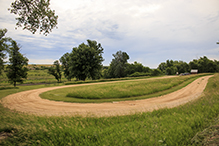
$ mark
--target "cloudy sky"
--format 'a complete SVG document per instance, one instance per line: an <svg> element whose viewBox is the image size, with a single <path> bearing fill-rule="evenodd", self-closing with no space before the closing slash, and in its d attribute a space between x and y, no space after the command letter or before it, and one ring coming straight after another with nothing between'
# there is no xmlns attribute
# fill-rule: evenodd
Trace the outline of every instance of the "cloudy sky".
<svg viewBox="0 0 219 146"><path fill-rule="evenodd" d="M165 62L167 59L180 60L188 62L201 57L206 56L210 59L214 59L219 60L219 45L215 43L219 40L219 0L130 0L51 0L51 7L59 17L58 22L58 29L55 29L47 36L38 33L34 34L21 28L15 30L16 16L9 13L8 9L12 0L0 0L0 28L8 28L7 36L11 37L19 43L22 47L21 53L25 55L29 59L29 63L40 64L52 64L55 60L60 58L65 52L71 52L72 48L77 46L82 43L86 43L86 39L95 40L103 46L104 50L103 56L105 60L102 64L109 65L115 53L120 50L128 53L130 57L129 63L136 61L155 69L161 62Z"/></svg>

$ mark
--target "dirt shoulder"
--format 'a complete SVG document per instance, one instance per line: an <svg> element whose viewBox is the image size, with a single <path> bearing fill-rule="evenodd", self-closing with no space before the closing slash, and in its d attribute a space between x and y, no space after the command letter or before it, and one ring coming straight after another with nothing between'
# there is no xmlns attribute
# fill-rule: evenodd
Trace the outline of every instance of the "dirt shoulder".
<svg viewBox="0 0 219 146"><path fill-rule="evenodd" d="M148 99L131 101L124 101L108 103L71 103L55 101L52 101L45 99L40 98L39 94L48 91L62 88L80 86L91 85L89 84L72 85L55 87L44 88L32 90L21 92L14 94L12 94L2 99L1 103L6 107L12 110L16 110L24 113L40 115L55 116L65 115L74 116L78 115L81 116L96 116L98 117L107 116L126 115L138 112L144 112L167 107L170 108L178 106L186 103L199 97L200 97L206 86L209 78L213 76L205 76L199 78L187 86L179 90L169 94L162 96ZM112 82L103 82L101 83L92 83L95 84L106 84ZM155 79L166 78L168 77L161 77ZM119 82L125 82L123 81L116 81Z"/></svg>

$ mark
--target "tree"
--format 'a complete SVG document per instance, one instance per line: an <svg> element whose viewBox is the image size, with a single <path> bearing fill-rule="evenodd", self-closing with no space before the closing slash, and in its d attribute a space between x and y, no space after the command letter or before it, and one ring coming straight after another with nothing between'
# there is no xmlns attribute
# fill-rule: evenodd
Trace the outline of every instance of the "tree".
<svg viewBox="0 0 219 146"><path fill-rule="evenodd" d="M49 68L48 73L52 75L56 78L58 82L61 82L61 75L62 77L61 71L60 64L58 60L54 61L54 64L52 65L55 65Z"/></svg>
<svg viewBox="0 0 219 146"><path fill-rule="evenodd" d="M167 60L166 62L163 62L159 64L158 69L164 73L168 75L172 75L176 74L176 72L180 73L184 73L189 71L189 66L186 62L180 61Z"/></svg>
<svg viewBox="0 0 219 146"><path fill-rule="evenodd" d="M4 70L4 59L6 59L6 54L9 48L9 45L12 40L11 38L7 37L5 37L6 33L7 33L7 29L0 29L0 75L2 74L2 70Z"/></svg>
<svg viewBox="0 0 219 146"><path fill-rule="evenodd" d="M159 64L158 69L164 73L165 73L167 67L165 62L163 62Z"/></svg>
<svg viewBox="0 0 219 146"><path fill-rule="evenodd" d="M59 59L62 64L62 69L63 67L65 77L70 81L73 76L72 77L69 70L70 64L70 54L68 53L66 53Z"/></svg>
<svg viewBox="0 0 219 146"><path fill-rule="evenodd" d="M175 73L179 71L177 70L176 66L170 66L172 67L167 67L166 70L166 74L168 75L172 75L177 74Z"/></svg>
<svg viewBox="0 0 219 146"><path fill-rule="evenodd" d="M103 67L102 63L104 60L102 56L103 50L103 49L100 43L98 45L96 41L87 40L89 48L92 50L94 50L93 55L91 52L92 57L93 56L90 61L93 62L89 65L91 65L91 68L89 70L89 77L91 77L93 79L98 79L102 76L102 72L101 72Z"/></svg>
<svg viewBox="0 0 219 146"><path fill-rule="evenodd" d="M192 60L194 61L190 61L189 64L190 70L193 69L198 69L198 60L194 59Z"/></svg>
<svg viewBox="0 0 219 146"><path fill-rule="evenodd" d="M215 72L217 71L217 65L214 61L210 60L205 56L203 57L199 57L201 58L197 61L198 65L198 69L199 73L202 73Z"/></svg>
<svg viewBox="0 0 219 146"><path fill-rule="evenodd" d="M150 73L151 71L152 70L148 67L144 67L140 62L139 64L136 60L135 62L130 64L128 62L127 64L127 68L126 72L129 76L130 75L136 72L141 73Z"/></svg>
<svg viewBox="0 0 219 146"><path fill-rule="evenodd" d="M73 48L72 52L70 54L70 65L69 70L71 74L71 76L73 76L80 80L84 80L88 77L92 78L90 79L95 79L100 78L101 75L102 63L104 60L102 56L103 50L100 43L98 45L96 41L87 40L88 44L89 45L87 45L83 43L78 46L78 47Z"/></svg>
<svg viewBox="0 0 219 146"><path fill-rule="evenodd" d="M20 48L16 42L17 41L12 41L9 50L9 63L6 68L7 72L6 74L8 78L10 83L12 83L16 88L16 83L18 82L22 83L24 79L28 78L27 77L27 72L28 70L26 66L28 65L28 59L25 57L19 52Z"/></svg>
<svg viewBox="0 0 219 146"><path fill-rule="evenodd" d="M189 72L189 66L186 62L180 61L174 61L174 66L176 66L177 70L177 71L179 74L182 73Z"/></svg>
<svg viewBox="0 0 219 146"><path fill-rule="evenodd" d="M163 74L161 70L159 69L153 69L152 72L152 76L157 76Z"/></svg>
<svg viewBox="0 0 219 146"><path fill-rule="evenodd" d="M109 77L114 78L116 78L125 77L127 73L126 71L127 67L127 60L129 59L129 55L125 52L119 51L115 54L113 54L114 59L112 59L109 69L108 74L109 72Z"/></svg>
<svg viewBox="0 0 219 146"><path fill-rule="evenodd" d="M57 23L58 16L56 14L55 16L55 11L50 9L50 0L16 0L12 3L11 4L11 8L9 8L9 11L14 14L19 16L15 19L17 20L16 26L21 27L28 30L34 34L38 29L45 35L49 34L52 30L52 29L56 27Z"/></svg>
<svg viewBox="0 0 219 146"><path fill-rule="evenodd" d="M6 54L5 53L8 47L7 43L6 45L7 39L6 37L5 39L5 34L7 33L7 29L0 29L0 76L2 73L3 68L4 70L4 59L6 59Z"/></svg>

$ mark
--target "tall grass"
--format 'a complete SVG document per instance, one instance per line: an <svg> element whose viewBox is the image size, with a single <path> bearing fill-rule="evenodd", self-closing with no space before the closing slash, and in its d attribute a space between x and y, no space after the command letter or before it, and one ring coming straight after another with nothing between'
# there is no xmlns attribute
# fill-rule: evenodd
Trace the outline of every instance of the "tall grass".
<svg viewBox="0 0 219 146"><path fill-rule="evenodd" d="M101 99L118 98L122 98L129 97L146 95L150 94L169 89L175 86L180 84L189 79L189 77L181 77L179 78L173 78L154 80L144 80L128 82L124 82L109 84L104 84L92 86L87 86L77 87L65 89L60 89L59 92L62 92L69 93L65 96L70 97L80 98L87 99Z"/></svg>
<svg viewBox="0 0 219 146"><path fill-rule="evenodd" d="M219 74L217 74L212 78L210 79L203 96L199 99L181 106L175 108L158 110L150 112L126 116L104 117L100 118L90 117L85 118L79 117L70 117L66 116L58 117L54 116L50 117L41 116L41 117L19 113L15 111L11 111L6 108L4 108L0 104L0 132L7 132L13 134L6 139L1 141L0 140L0 145L76 145L166 145L191 145L196 143L191 143L191 139L197 132L202 130L210 125L214 118L218 116L219 110ZM0 97L4 97L1 93L4 92L0 90ZM9 89L8 92L14 89Z"/></svg>
<svg viewBox="0 0 219 146"><path fill-rule="evenodd" d="M41 98L52 100L60 101L73 102L78 102L85 103L89 102L96 103L107 102L127 100L133 100L150 98L152 97L164 95L177 90L181 88L194 80L199 77L204 75L206 74L200 74L202 75L190 76L184 76L173 78L160 79L140 80L120 82L111 82L107 84L101 84L99 85L95 84L91 84L84 86L79 86L59 89L46 92L41 94Z"/></svg>

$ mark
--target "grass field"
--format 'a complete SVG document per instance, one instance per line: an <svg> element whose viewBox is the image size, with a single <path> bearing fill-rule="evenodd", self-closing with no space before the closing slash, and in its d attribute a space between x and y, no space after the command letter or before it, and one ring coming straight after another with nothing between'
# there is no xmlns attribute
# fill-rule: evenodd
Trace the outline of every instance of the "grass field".
<svg viewBox="0 0 219 146"><path fill-rule="evenodd" d="M182 76L174 78L170 78L155 80L138 80L133 81L115 82L117 83L112 82L109 84L92 85L92 84L88 86L81 86L61 89L49 91L44 93L40 95L41 97L42 98L51 100L71 102L90 102L94 103L107 102L127 100L145 99L148 98L162 95L175 91L180 88L181 88L194 80L199 77L204 75L206 74L199 74L201 75L187 76Z"/></svg>
<svg viewBox="0 0 219 146"><path fill-rule="evenodd" d="M219 111L219 74L215 74L215 76L209 79L209 82L204 92L205 94L199 99L181 106L175 108L158 110L151 112L126 116L104 117L99 118L91 117L87 118L77 117L70 117L66 116L58 117L54 116L50 117L29 115L8 110L0 104L0 133L8 136L8 138L4 140L0 140L0 145L77 145L152 145L196 145L201 144L196 141L191 141L197 132L201 131L210 126L218 115ZM45 85L38 85L36 86L24 86L14 89L0 90L0 99L6 96L6 95L22 91L36 88L45 87Z"/></svg>
<svg viewBox="0 0 219 146"><path fill-rule="evenodd" d="M26 80L24 80L23 84L32 84L47 83L55 83L58 81L54 78L55 77L47 73L47 69L43 70L30 70L28 71L28 75ZM3 73L0 77L0 85L1 87L5 86L9 86L10 84L8 83L8 79L5 73ZM63 77L65 76L63 74L62 79L62 81L67 81L67 79ZM20 85L19 82L18 85Z"/></svg>
<svg viewBox="0 0 219 146"><path fill-rule="evenodd" d="M17 85L19 86L24 85L28 85L45 84L56 84L57 82L57 81L53 75L48 74L48 67L53 66L51 65L28 65L28 70L29 68L27 79L26 78L22 84L18 83ZM65 85L74 84L81 84L85 83L102 82L110 81L125 80L136 79L145 78L149 78L147 77L134 77L116 78L108 79L92 80L88 79L85 81L76 81L76 79L74 78L70 81L68 81L65 77L63 73L62 74L62 80L61 78L62 83L67 84ZM8 79L5 72L4 71L2 75L0 75L0 90L1 88L10 87L8 86L12 87L12 86L8 81Z"/></svg>

